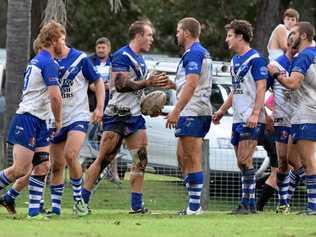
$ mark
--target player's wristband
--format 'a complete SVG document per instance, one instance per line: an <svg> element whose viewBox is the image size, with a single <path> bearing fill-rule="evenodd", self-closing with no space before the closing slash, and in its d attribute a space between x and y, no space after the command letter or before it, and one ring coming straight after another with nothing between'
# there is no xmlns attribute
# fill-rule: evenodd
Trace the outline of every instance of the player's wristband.
<svg viewBox="0 0 316 237"><path fill-rule="evenodd" d="M280 72L276 72L272 74L273 79L277 79L281 74Z"/></svg>

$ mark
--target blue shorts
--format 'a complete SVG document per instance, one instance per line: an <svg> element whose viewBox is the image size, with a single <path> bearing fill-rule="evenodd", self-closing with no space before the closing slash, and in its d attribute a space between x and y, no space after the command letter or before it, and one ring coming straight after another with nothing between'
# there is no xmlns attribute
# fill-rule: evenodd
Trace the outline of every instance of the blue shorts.
<svg viewBox="0 0 316 237"><path fill-rule="evenodd" d="M257 140L264 135L265 126L266 125L262 123L258 123L256 128L248 128L245 123L234 123L232 127L232 132L231 143L234 145L238 145L240 141L245 140Z"/></svg>
<svg viewBox="0 0 316 237"><path fill-rule="evenodd" d="M212 119L211 116L180 116L180 117L176 126L175 135L177 137L183 137L187 136L194 137L201 137L203 138L208 132L210 128Z"/></svg>
<svg viewBox="0 0 316 237"><path fill-rule="evenodd" d="M293 141L293 143L295 143L299 140L305 140L316 141L316 124L293 124L291 129L291 133Z"/></svg>
<svg viewBox="0 0 316 237"><path fill-rule="evenodd" d="M291 127L281 126L274 126L275 131L274 136L274 141L281 143L283 143L287 144L288 142L289 136L291 133Z"/></svg>
<svg viewBox="0 0 316 237"><path fill-rule="evenodd" d="M140 115L138 116L109 116L105 115L103 118L103 131L111 131L117 133L124 138L125 138L141 129L146 129L144 117Z"/></svg>
<svg viewBox="0 0 316 237"><path fill-rule="evenodd" d="M68 138L67 137L68 132L73 131L81 131L85 133L87 132L89 123L88 121L77 121L65 127L61 128L61 130L56 134L53 133L57 130L54 128L50 129L50 142L56 144L64 141Z"/></svg>
<svg viewBox="0 0 316 237"><path fill-rule="evenodd" d="M49 145L49 133L45 119L44 121L28 113L22 114L16 114L11 121L8 134L8 143L13 145L18 144L33 151L38 147L45 147Z"/></svg>

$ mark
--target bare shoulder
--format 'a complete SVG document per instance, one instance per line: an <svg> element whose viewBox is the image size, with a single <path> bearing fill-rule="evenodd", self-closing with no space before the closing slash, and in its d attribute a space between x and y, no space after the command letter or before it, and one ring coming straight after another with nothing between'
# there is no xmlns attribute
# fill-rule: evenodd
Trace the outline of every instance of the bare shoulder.
<svg viewBox="0 0 316 237"><path fill-rule="evenodd" d="M277 33L282 33L287 32L287 30L285 26L286 25L280 24L275 28L274 32L275 31Z"/></svg>

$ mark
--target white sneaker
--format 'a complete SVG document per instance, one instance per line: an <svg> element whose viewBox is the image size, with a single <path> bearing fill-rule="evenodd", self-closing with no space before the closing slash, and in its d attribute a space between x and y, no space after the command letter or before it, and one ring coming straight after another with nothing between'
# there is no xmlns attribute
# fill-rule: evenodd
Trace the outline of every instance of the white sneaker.
<svg viewBox="0 0 316 237"><path fill-rule="evenodd" d="M179 212L178 211L178 215L199 215L203 213L201 206L198 210L194 211L190 210L190 209L188 206L187 208Z"/></svg>

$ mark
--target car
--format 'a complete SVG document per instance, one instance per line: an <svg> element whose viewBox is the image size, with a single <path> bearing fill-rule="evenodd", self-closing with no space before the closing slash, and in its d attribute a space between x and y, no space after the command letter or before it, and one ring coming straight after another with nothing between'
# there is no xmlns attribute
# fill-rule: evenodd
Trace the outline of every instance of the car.
<svg viewBox="0 0 316 237"><path fill-rule="evenodd" d="M240 171L237 165L234 149L230 141L231 137L232 117L232 109L229 109L221 121L219 125L212 125L204 140L208 143L208 160L212 186L213 188L219 186L224 189L223 182L230 183L232 178L239 178ZM162 115L154 118L145 115L148 138L148 169L158 174L181 177L176 156L176 151L177 141L174 135L174 130L165 128L165 116ZM212 65L212 92L210 100L213 108L213 113L217 110L227 98L231 90L230 64L228 62L214 61L209 60ZM181 59L171 57L151 55L145 55L145 61L150 73L157 71L167 73L170 79L174 81L178 64ZM176 94L174 90L163 90L167 96L167 100L163 110L163 115L171 112L176 102ZM267 156L265 150L260 146L258 146L253 156L255 167L258 168ZM125 164L131 164L132 159L124 143L120 153L120 159ZM149 93L152 89L146 89L144 93Z"/></svg>
<svg viewBox="0 0 316 237"><path fill-rule="evenodd" d="M239 172L239 168L237 166L234 149L230 142L232 121L232 110L230 109L222 119L219 125L212 124L210 130L204 139L209 141L209 167L211 172L223 172L234 173ZM149 143L148 147L149 155L149 164L156 169L170 168L174 168L178 167L176 156L176 139L174 136L174 130L166 129L164 116L160 116L155 119L145 115ZM228 62L214 61L210 60L212 71L213 82L212 85L212 94L210 98L214 113L219 108L228 96L231 90L230 64ZM174 80L177 67L180 60L179 58L172 58L164 57L159 59L146 58L146 63L150 71L157 71L166 72L169 76L171 80ZM167 99L167 103L164 109L164 113L167 113L171 111L176 101L175 90L166 90ZM254 162L257 167L261 164L267 155L263 148L258 146L254 155Z"/></svg>

